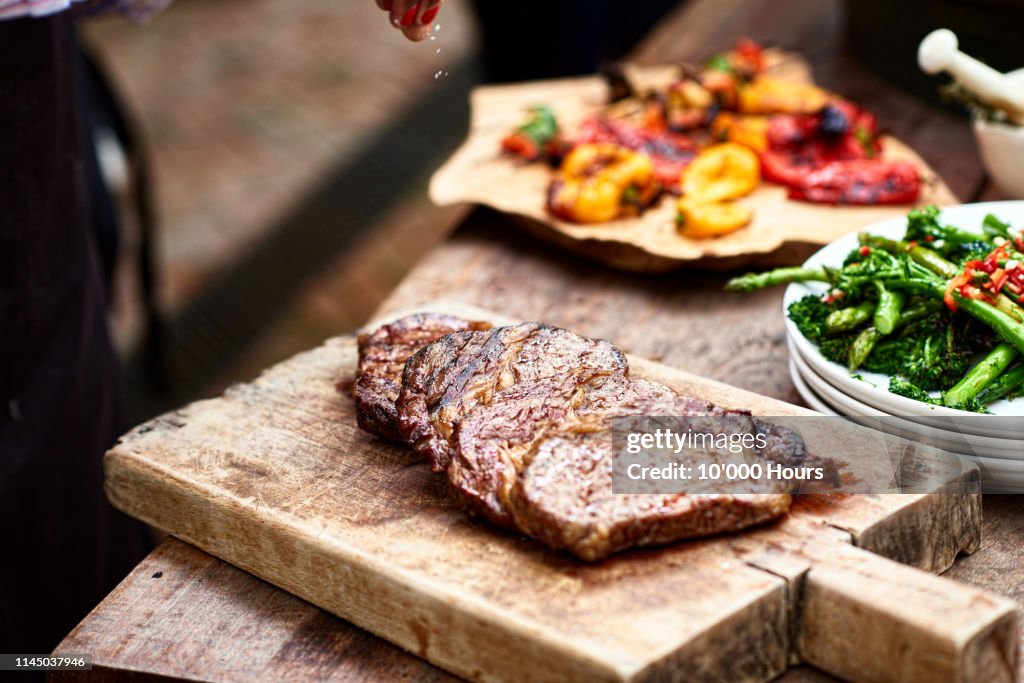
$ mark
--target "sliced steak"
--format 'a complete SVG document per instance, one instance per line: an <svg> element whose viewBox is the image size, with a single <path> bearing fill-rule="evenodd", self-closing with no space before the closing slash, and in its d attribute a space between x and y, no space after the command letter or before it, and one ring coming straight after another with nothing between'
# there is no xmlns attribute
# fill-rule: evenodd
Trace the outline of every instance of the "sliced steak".
<svg viewBox="0 0 1024 683"><path fill-rule="evenodd" d="M401 441L395 404L400 392L402 376L407 359L429 343L457 331L490 329L490 323L465 320L457 317L441 314L423 313L408 316L382 326L371 333L360 334L358 341L359 364L355 386L355 397L358 426L364 430L387 439Z"/></svg>
<svg viewBox="0 0 1024 683"><path fill-rule="evenodd" d="M502 403L506 397L542 399L553 403L533 406L533 410L543 412L572 397L578 386L598 376L625 376L629 367L622 352L608 342L586 338L565 330L535 323L524 324L447 337L427 346L408 360L403 378L403 387L397 403L401 435L410 445L430 458L435 471L447 471L452 452L452 440L458 423L480 406L489 406L499 394Z"/></svg>
<svg viewBox="0 0 1024 683"><path fill-rule="evenodd" d="M732 416L744 434L754 429L768 437L768 444L757 457L795 465L805 456L799 436L740 412L723 409L701 400L683 397L662 384L628 377L628 364L620 351L610 344L537 323L494 328L445 316L423 315L400 320L360 339L360 371L356 389L360 426L392 439L401 439L429 457L435 471L443 471L468 507L500 525L532 535L554 548L565 549L586 560L598 560L622 549L738 530L785 514L791 501L788 482L771 482L753 490L759 493L738 495L721 488L698 494L657 493L615 494L612 488L614 452L611 418L618 416L663 416L684 421L698 431L716 431L723 416ZM684 451L677 459L694 464L715 456ZM661 454L653 454L652 464L664 464Z"/></svg>
<svg viewBox="0 0 1024 683"><path fill-rule="evenodd" d="M668 543L677 540L740 530L778 517L788 511L791 501L789 482L752 482L753 489L764 493L613 493L613 434L607 426L588 418L547 434L525 459L525 465L508 492L508 505L517 528L552 547L567 550L585 560L595 561L627 548ZM771 433L764 457L793 464L800 461L804 452L799 437L754 420L755 429ZM681 415L669 406L651 404L645 415ZM698 461L690 454L688 464L692 466ZM738 485L733 481L727 488L735 491Z"/></svg>
<svg viewBox="0 0 1024 683"><path fill-rule="evenodd" d="M561 376L519 383L496 393L489 404L476 407L465 416L455 430L451 442L451 458L447 469L448 479L471 509L504 527L515 527L509 503L509 496L531 450L538 441L568 422L582 425L585 418L589 429L597 431L610 428L609 418L616 415L721 415L726 413L705 401L683 397L665 385L619 375L596 377L581 383L570 382Z"/></svg>
<svg viewBox="0 0 1024 683"><path fill-rule="evenodd" d="M634 381L622 375L594 376L580 383L572 376L558 375L551 377L522 381L495 393L489 403L479 406L468 412L454 430L447 473L450 482L470 508L502 526L513 527L513 521L507 505L508 495L534 443L552 429L581 415L603 414L607 406L620 403L633 396L642 381ZM667 387L661 387L669 395L675 396Z"/></svg>

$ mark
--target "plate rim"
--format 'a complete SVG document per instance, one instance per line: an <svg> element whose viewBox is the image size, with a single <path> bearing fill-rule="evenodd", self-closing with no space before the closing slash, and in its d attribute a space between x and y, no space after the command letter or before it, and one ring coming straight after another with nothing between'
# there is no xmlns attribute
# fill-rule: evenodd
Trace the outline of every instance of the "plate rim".
<svg viewBox="0 0 1024 683"><path fill-rule="evenodd" d="M953 432L947 429L911 420L906 417L889 414L862 403L842 392L815 373L812 368L808 367L804 358L795 353L791 360L804 383L811 392L815 392L816 387L823 385L828 388L817 394L823 402L845 412L848 417L850 411L861 410L857 407L858 403L878 414L869 414L857 413L854 417L886 417L908 425L902 428L912 432L917 426L960 436L970 447L984 452L984 454L969 453L964 455L1019 462L1024 466L1024 448L1018 448L1020 458L1009 455L992 455L993 450L1012 452L1014 443L1017 439L961 432ZM837 394L853 404L844 405L835 402ZM999 443L987 443L993 441L1006 441L1006 445ZM947 446L939 446L947 450L955 450ZM944 439L939 434L937 439Z"/></svg>

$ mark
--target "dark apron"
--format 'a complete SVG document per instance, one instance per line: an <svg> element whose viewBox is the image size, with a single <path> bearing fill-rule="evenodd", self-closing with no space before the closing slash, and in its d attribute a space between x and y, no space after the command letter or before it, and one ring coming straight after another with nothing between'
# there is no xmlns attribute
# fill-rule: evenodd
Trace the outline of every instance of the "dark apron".
<svg viewBox="0 0 1024 683"><path fill-rule="evenodd" d="M142 526L115 512L103 497L101 457L119 433L117 361L108 336L104 290L90 223L75 85L70 18L65 13L49 18L0 22L0 545L0 652L48 652L140 560L146 541Z"/></svg>

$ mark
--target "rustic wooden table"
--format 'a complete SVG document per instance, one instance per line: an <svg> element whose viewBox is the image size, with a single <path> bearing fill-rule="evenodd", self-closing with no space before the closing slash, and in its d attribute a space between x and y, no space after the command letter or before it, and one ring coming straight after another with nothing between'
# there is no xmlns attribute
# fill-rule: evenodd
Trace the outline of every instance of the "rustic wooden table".
<svg viewBox="0 0 1024 683"><path fill-rule="evenodd" d="M381 314L436 298L455 299L524 319L541 319L585 334L612 339L628 352L790 402L800 403L788 375L780 289L733 297L721 293L727 275L697 271L649 278L623 275L581 261L527 238L497 214L477 209L444 245L427 255L381 308ZM449 674L301 600L184 543L169 538L69 635L58 651L93 654L95 665L88 680L200 679L205 680L452 680ZM634 55L638 61L652 63L705 56L744 35L808 55L819 83L840 91L877 112L890 131L918 150L964 202L991 197L966 122L922 103L866 73L842 52L842 4L837 0L693 0L663 22ZM1024 601L1024 497L985 496L984 538L980 551L960 559L946 575ZM830 677L803 666L784 675L785 681L827 681ZM83 674L53 674L52 680L83 680Z"/></svg>

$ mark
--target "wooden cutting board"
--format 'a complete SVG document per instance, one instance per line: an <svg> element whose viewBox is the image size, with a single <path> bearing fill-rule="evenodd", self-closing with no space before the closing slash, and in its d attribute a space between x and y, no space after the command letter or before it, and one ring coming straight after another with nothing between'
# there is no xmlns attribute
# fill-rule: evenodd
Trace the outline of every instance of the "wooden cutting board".
<svg viewBox="0 0 1024 683"><path fill-rule="evenodd" d="M808 662L853 681L1013 681L1017 665L1016 615L1012 601L926 573L946 569L959 552L972 552L979 547L980 495L964 494L799 496L792 513L779 523L746 533L628 553L597 564L586 564L465 516L451 501L444 480L410 452L376 439L356 429L353 402L335 387L353 375L357 354L354 337L339 337L268 370L253 383L233 386L220 398L197 402L133 429L105 456L107 496L118 508L195 545L466 678L493 681L771 680L792 663ZM633 374L660 380L685 393L764 415L811 415L809 411L639 359L631 359ZM439 303L422 309L467 314L462 307Z"/></svg>
<svg viewBox="0 0 1024 683"><path fill-rule="evenodd" d="M820 246L878 221L905 215L912 206L832 206L787 200L787 189L764 181L755 192L740 201L754 209L755 219L749 226L720 238L694 239L681 236L675 228L676 202L669 196L641 216L595 225L580 225L555 218L546 210L547 189L553 174L545 164L520 164L500 154L500 140L523 121L527 109L542 103L551 106L564 130L574 131L584 118L598 113L607 105L609 89L605 79L596 76L481 87L471 93L471 125L467 139L430 181L430 199L441 205L470 202L489 206L519 218L518 225L560 247L625 271L652 273L691 267L730 269L743 266L800 263ZM918 204L957 204L957 198L920 156L897 139L885 135L883 157L909 161L920 169L924 182ZM770 73L783 81L811 82L810 66L799 55L769 50ZM629 77L641 90L674 81L677 67L629 67Z"/></svg>

